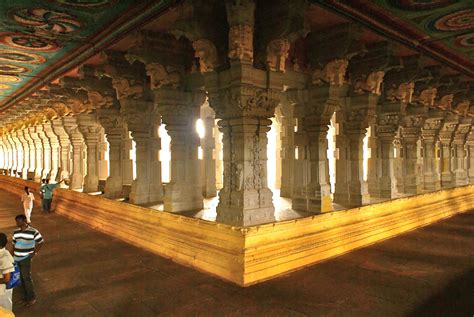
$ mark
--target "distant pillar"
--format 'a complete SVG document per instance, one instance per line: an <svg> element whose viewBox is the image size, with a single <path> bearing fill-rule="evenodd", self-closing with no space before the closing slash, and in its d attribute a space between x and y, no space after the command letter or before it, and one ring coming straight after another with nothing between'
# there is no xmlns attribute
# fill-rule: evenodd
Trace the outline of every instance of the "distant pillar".
<svg viewBox="0 0 474 317"><path fill-rule="evenodd" d="M214 197L217 195L216 182L216 161L214 157L215 145L214 126L215 128L215 113L206 101L201 107L200 116L204 126L204 136L201 140L201 146L203 154L201 163L203 179L202 188L202 195L207 198Z"/></svg>

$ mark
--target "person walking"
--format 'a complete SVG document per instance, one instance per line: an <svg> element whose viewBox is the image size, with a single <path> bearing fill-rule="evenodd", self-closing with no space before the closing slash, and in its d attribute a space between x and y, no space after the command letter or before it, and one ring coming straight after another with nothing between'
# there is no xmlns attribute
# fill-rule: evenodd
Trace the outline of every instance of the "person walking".
<svg viewBox="0 0 474 317"><path fill-rule="evenodd" d="M25 215L17 215L15 219L18 229L15 230L13 234L13 246L14 260L20 268L21 285L17 289L22 290L22 294L27 307L34 305L36 302L36 296L31 275L32 260L38 253L41 248L44 244L44 241L42 236L38 230L32 227L27 224Z"/></svg>
<svg viewBox="0 0 474 317"><path fill-rule="evenodd" d="M45 182L44 186L42 186L40 190L41 190L43 196L42 201L43 199L43 211L47 213L51 212L51 206L53 195L53 190L61 184L64 180L60 180L58 183L54 184L49 184L49 179L46 179Z"/></svg>
<svg viewBox="0 0 474 317"><path fill-rule="evenodd" d="M9 251L5 247L9 241L5 233L0 233L0 270L1 274L0 281L0 307L2 307L9 311L12 311L12 289L6 289L6 285L10 280L10 273L15 271L13 263L15 262Z"/></svg>
<svg viewBox="0 0 474 317"><path fill-rule="evenodd" d="M31 192L30 191L28 187L26 187L24 188L25 192L22 194L21 199L21 200L23 204L24 211L27 221L28 224L31 223L31 217L33 206L33 202L35 199L33 193Z"/></svg>

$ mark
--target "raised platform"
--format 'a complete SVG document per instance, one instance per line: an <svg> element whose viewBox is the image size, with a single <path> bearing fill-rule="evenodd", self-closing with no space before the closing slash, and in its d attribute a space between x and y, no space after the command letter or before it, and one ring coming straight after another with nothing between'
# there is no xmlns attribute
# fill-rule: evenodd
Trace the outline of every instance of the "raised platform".
<svg viewBox="0 0 474 317"><path fill-rule="evenodd" d="M220 277L243 286L254 284L301 268L326 259L397 235L402 233L472 209L474 201L474 185L467 186L389 201L358 208L292 220L241 228L163 212L63 189L56 190L53 206L56 212L125 241L181 263ZM20 195L25 185L37 190L39 184L11 177L0 176L1 188Z"/></svg>

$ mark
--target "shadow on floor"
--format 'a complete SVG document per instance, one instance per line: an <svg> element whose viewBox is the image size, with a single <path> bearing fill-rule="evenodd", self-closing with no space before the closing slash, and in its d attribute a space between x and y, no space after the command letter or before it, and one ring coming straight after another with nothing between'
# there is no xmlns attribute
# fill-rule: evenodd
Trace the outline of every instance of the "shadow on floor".
<svg viewBox="0 0 474 317"><path fill-rule="evenodd" d="M463 316L470 317L474 316L474 267L472 269L454 279L445 287L422 304L409 313L408 316ZM474 257L473 259L473 267L474 265Z"/></svg>

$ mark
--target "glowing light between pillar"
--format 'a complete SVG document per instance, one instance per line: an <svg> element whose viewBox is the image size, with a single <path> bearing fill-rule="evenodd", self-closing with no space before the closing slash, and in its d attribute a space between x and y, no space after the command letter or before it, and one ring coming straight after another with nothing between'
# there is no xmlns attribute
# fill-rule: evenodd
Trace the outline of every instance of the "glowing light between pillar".
<svg viewBox="0 0 474 317"><path fill-rule="evenodd" d="M205 127L203 123L202 119L198 119L196 122L196 130L198 134L201 139L205 137Z"/></svg>
<svg viewBox="0 0 474 317"><path fill-rule="evenodd" d="M158 132L161 139L161 150L159 151L159 155L161 163L162 175L162 182L168 183L170 180L170 162L171 158L170 147L170 143L171 139L166 130L166 125L162 124L159 128Z"/></svg>
<svg viewBox="0 0 474 317"><path fill-rule="evenodd" d="M276 161L276 140L277 136L276 129L276 124L275 119L272 118L272 123L270 131L267 134L268 143L267 146L267 172L268 188L275 189Z"/></svg>

